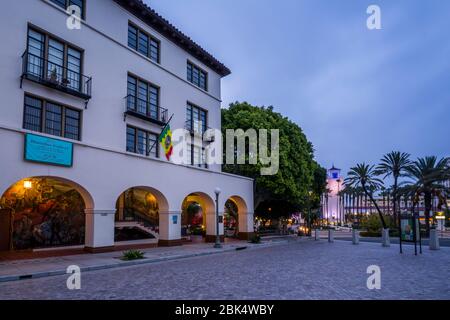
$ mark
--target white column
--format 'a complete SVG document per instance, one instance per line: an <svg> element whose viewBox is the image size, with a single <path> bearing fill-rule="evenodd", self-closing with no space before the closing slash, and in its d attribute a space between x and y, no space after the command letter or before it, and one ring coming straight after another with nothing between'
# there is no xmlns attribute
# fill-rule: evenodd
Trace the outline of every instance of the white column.
<svg viewBox="0 0 450 320"><path fill-rule="evenodd" d="M172 246L181 245L181 211L173 211L171 212L159 212L159 246Z"/></svg>
<svg viewBox="0 0 450 320"><path fill-rule="evenodd" d="M94 253L99 252L112 251L114 246L114 224L115 214L116 210L100 210L86 209L85 212L86 218L85 245L86 250Z"/></svg>
<svg viewBox="0 0 450 320"><path fill-rule="evenodd" d="M245 213L240 213L238 214L239 224L238 223L239 229L239 238L243 240L249 240L252 235L253 235L254 231L254 214L251 212L243 212Z"/></svg>
<svg viewBox="0 0 450 320"><path fill-rule="evenodd" d="M216 213L214 212L206 212L206 241L209 242L213 242L215 241L216 233ZM223 238L224 233L223 216L223 212L219 212L219 216L223 217L222 218L222 223L219 223L219 235Z"/></svg>

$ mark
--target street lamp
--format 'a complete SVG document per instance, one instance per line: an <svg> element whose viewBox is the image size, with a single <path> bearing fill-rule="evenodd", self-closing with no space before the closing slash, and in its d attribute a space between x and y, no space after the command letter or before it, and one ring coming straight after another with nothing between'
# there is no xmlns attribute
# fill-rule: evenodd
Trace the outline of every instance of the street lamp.
<svg viewBox="0 0 450 320"><path fill-rule="evenodd" d="M216 239L215 243L214 248L222 248L219 232L219 196L221 192L221 189L217 187L216 187L214 191L214 192L216 196L216 235Z"/></svg>
<svg viewBox="0 0 450 320"><path fill-rule="evenodd" d="M314 192L310 191L307 193L309 194L308 203L308 233L310 237L312 234L312 229L311 231L312 223L311 219L312 211L312 197L313 193Z"/></svg>
<svg viewBox="0 0 450 320"><path fill-rule="evenodd" d="M335 182L337 182L337 212L339 224L342 225L341 213L340 198L340 184L342 180L340 179L339 179Z"/></svg>
<svg viewBox="0 0 450 320"><path fill-rule="evenodd" d="M32 181L28 180L25 180L24 183L24 189L32 189Z"/></svg>

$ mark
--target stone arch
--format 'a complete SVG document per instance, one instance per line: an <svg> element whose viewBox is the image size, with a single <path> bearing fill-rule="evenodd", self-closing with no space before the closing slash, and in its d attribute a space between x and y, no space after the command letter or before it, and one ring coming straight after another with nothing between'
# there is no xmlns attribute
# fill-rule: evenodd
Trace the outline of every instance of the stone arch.
<svg viewBox="0 0 450 320"><path fill-rule="evenodd" d="M27 177L19 180L12 184L5 190L0 194L0 196L2 196L8 192L14 185L21 183L23 184L24 182L28 180L39 179L50 179L57 180L74 188L82 197L84 201L87 210L92 209L95 207L94 199L93 198L89 191L79 184L71 180L62 177L56 176L34 176L30 177Z"/></svg>
<svg viewBox="0 0 450 320"><path fill-rule="evenodd" d="M71 180L56 176L34 176L21 179L11 185L1 194L0 203L0 246L0 251L42 248L60 246L82 245L86 242L84 236L87 226L86 211L94 209L94 200L90 193L82 186Z"/></svg>
<svg viewBox="0 0 450 320"><path fill-rule="evenodd" d="M231 196L226 199L233 201L236 205L238 209L238 237L243 240L248 240L253 234L254 230L253 223L254 225L253 218L253 213L249 212L247 203L242 196L236 195Z"/></svg>
<svg viewBox="0 0 450 320"><path fill-rule="evenodd" d="M181 206L181 235L183 238L192 240L201 236L206 239L208 235L213 235L215 232L215 202L207 193L196 191L188 194L183 200ZM192 208L193 205L198 207L198 209Z"/></svg>
<svg viewBox="0 0 450 320"><path fill-rule="evenodd" d="M224 233L226 237L239 237L241 222L245 227L245 221L242 219L245 219L248 211L247 206L244 199L239 196L234 195L226 199L224 207Z"/></svg>
<svg viewBox="0 0 450 320"><path fill-rule="evenodd" d="M159 240L160 236L160 230L165 229L167 223L166 219L161 219L161 215L168 214L169 206L168 200L164 194L155 188L148 186L133 186L123 191L118 197L116 202L115 223L115 241L139 240L146 239L154 239Z"/></svg>

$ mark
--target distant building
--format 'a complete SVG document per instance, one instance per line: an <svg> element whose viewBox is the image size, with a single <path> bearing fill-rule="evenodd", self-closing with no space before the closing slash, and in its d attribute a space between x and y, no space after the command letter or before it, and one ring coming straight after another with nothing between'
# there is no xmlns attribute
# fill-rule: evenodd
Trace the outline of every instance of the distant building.
<svg viewBox="0 0 450 320"><path fill-rule="evenodd" d="M343 178L341 174L341 169L336 168L334 165L328 170L327 179L327 188L328 192L325 193L322 198L322 218L328 222L332 224L344 221L343 208L341 208L339 193L343 188Z"/></svg>

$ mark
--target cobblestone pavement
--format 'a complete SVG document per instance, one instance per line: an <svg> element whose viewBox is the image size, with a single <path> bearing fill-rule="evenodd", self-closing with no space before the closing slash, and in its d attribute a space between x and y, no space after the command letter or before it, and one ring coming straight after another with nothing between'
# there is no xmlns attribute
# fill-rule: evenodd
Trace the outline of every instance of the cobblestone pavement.
<svg viewBox="0 0 450 320"><path fill-rule="evenodd" d="M67 276L59 276L4 283L0 283L0 299L450 299L450 248L443 248L439 251L434 251L424 248L424 255L414 256L412 247L408 246L402 256L398 252L398 246L394 245L389 248L382 248L379 244L365 243L355 246L346 241L337 241L333 243L305 239L289 244L259 249L238 251L215 255L122 268L82 273L82 290L69 291L66 287ZM368 275L366 271L369 265L378 265L381 269L381 290L368 290L366 284Z"/></svg>

